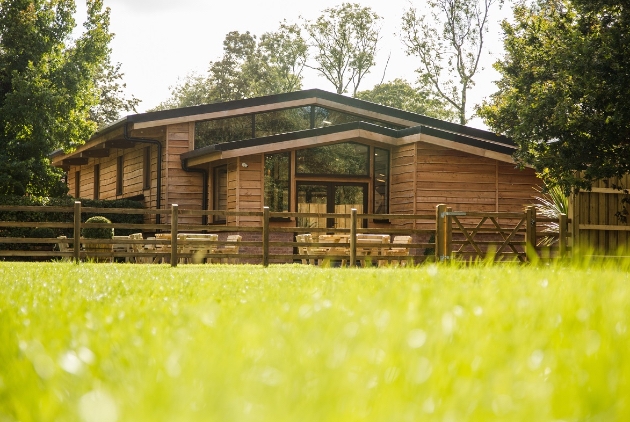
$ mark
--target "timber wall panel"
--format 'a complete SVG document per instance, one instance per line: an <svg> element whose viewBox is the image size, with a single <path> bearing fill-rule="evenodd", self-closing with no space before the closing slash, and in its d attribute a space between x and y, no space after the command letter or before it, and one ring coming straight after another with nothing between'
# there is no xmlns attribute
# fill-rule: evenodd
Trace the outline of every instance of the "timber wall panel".
<svg viewBox="0 0 630 422"><path fill-rule="evenodd" d="M240 158L241 164L247 164L247 168L240 165L237 169L239 173L239 182L240 182L238 194L239 200L239 211L247 211L260 212L263 208L263 154L245 156ZM252 216L240 216L240 224L246 226L260 226L260 218Z"/></svg>
<svg viewBox="0 0 630 422"><path fill-rule="evenodd" d="M417 143L418 159L417 174L416 213L433 213L437 204L444 203L458 211L496 211L496 160L476 156L462 152L424 143ZM440 189L436 190L437 185Z"/></svg>
<svg viewBox="0 0 630 422"><path fill-rule="evenodd" d="M181 154L190 151L190 138L194 137L194 133L191 133L189 124L167 125L166 136L166 155L165 160L167 187L165 207L169 207L173 204L177 204L182 209L202 210L203 186L203 177L201 173L192 172L188 172L182 169ZM201 224L201 216L182 216L181 223L186 223Z"/></svg>

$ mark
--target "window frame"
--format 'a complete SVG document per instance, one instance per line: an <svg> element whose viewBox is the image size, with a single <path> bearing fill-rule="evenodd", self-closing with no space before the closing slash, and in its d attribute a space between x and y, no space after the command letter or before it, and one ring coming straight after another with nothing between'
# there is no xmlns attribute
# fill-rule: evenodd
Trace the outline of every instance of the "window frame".
<svg viewBox="0 0 630 422"><path fill-rule="evenodd" d="M80 198L80 192L81 176L81 172L82 171L78 170L76 171L75 172L74 178L75 190L75 198L78 199Z"/></svg>
<svg viewBox="0 0 630 422"><path fill-rule="evenodd" d="M100 164L94 164L94 181L93 192L93 196L95 200L98 200L100 195Z"/></svg>
<svg viewBox="0 0 630 422"><path fill-rule="evenodd" d="M372 205L374 214L389 214L390 196L391 162L391 151L387 149L383 148L374 147L374 151L373 178L372 182L373 192L373 203ZM386 213L377 213L376 209L376 200L377 196L376 194L377 182L376 163L376 159L377 151L383 151L387 153L387 173L385 176L385 189L386 187L385 201ZM389 219L384 219L380 220L374 220L380 222L389 222Z"/></svg>
<svg viewBox="0 0 630 422"><path fill-rule="evenodd" d="M124 191L124 155L117 156L116 169L116 195L118 196L123 195Z"/></svg>
<svg viewBox="0 0 630 422"><path fill-rule="evenodd" d="M147 145L144 149L143 153L143 190L147 190L151 188L151 147Z"/></svg>
<svg viewBox="0 0 630 422"><path fill-rule="evenodd" d="M227 199L228 195L228 188L229 184L228 179L228 168L227 163L223 165L216 166L212 169L213 181L212 179L213 189L213 201L212 205L213 211L227 211L228 207ZM218 175L224 171L226 180L225 187L225 192L226 198L225 209L219 209L218 207L220 203L219 199L221 186L219 185L220 181L220 176ZM226 224L227 220L226 216L217 215L213 215L212 222L214 224Z"/></svg>

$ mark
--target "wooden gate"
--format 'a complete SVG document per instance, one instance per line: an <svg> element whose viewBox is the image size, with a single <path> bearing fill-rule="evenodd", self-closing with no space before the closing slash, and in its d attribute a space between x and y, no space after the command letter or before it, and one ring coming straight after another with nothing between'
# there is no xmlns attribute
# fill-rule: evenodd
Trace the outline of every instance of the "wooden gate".
<svg viewBox="0 0 630 422"><path fill-rule="evenodd" d="M455 258L468 260L484 259L490 254L497 260L504 260L524 262L533 257L552 258L565 256L567 251L568 224L567 216L563 214L558 219L538 218L535 207L529 207L522 213L460 212L454 211L442 203L436 207L436 258L442 261Z"/></svg>

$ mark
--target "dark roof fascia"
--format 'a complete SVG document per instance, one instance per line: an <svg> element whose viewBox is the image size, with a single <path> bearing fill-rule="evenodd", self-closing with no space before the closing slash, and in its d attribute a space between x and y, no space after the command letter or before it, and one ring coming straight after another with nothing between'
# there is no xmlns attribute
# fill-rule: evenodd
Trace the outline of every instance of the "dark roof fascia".
<svg viewBox="0 0 630 422"><path fill-rule="evenodd" d="M395 138L399 138L422 133L443 139L508 155L512 155L515 151L515 147L488 142L479 139L444 131L430 127L418 126L401 130L396 130L365 122L353 122L343 124L274 135L213 145L187 152L181 155L181 159L185 160L209 154L215 152L233 150L263 145L295 140L344 132L359 129Z"/></svg>
<svg viewBox="0 0 630 422"><path fill-rule="evenodd" d="M314 97L365 110L417 123L421 125L469 136L509 145L514 145L510 139L485 130L473 128L402 110L318 89L306 90L246 99L166 110L145 113L128 116L127 118L130 123L139 123L212 113L216 112L240 109L305 99Z"/></svg>

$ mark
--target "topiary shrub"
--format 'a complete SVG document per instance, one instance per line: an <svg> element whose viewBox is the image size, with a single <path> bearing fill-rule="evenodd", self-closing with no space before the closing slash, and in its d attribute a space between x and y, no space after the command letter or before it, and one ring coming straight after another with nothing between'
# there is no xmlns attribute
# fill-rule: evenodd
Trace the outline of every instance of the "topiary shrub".
<svg viewBox="0 0 630 422"><path fill-rule="evenodd" d="M114 228L82 228L82 235L84 238L95 239L112 239L114 235ZM93 216L86 220L86 223L90 223L111 224L111 221L107 218L103 216Z"/></svg>

